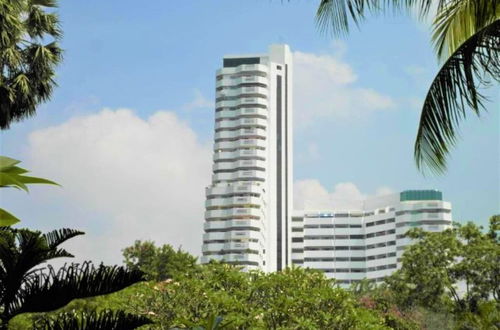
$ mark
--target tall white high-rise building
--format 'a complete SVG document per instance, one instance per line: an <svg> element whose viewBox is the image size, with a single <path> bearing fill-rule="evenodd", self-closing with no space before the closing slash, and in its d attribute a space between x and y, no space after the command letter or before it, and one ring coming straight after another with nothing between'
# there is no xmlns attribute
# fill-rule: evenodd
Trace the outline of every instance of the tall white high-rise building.
<svg viewBox="0 0 500 330"><path fill-rule="evenodd" d="M292 162L292 55L287 45L271 45L267 54L251 55L225 56L223 60L223 67L216 72L216 93L215 134L212 183L206 190L206 208L201 262L206 263L213 259L244 266L245 269L260 269L266 271L277 271L291 265L291 246Z"/></svg>

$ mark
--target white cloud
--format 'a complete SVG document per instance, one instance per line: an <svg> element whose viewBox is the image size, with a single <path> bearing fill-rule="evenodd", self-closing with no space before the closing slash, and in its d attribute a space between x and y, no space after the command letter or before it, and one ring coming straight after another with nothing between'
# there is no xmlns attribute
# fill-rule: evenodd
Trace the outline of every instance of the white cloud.
<svg viewBox="0 0 500 330"><path fill-rule="evenodd" d="M353 83L357 81L357 76L349 65L341 60L340 56L320 55L298 52L294 53L294 90L295 98L294 109L295 124L305 126L327 118L358 118L375 111L388 109L393 107L395 103L390 97L382 94L370 88L354 87Z"/></svg>
<svg viewBox="0 0 500 330"><path fill-rule="evenodd" d="M299 180L294 183L294 209L299 210L303 210L307 209L312 210L345 209L360 209L363 200L371 197L388 195L394 193L392 189L385 187L378 188L375 193L371 195L362 193L354 183L349 182L337 183L330 193L318 180L312 179L305 180Z"/></svg>
<svg viewBox="0 0 500 330"><path fill-rule="evenodd" d="M63 194L71 203L103 215L105 222L100 224L91 218L78 220L78 228L87 232L84 238L67 243L68 248L80 259L102 260L113 263L121 263L121 249L132 244L135 239L153 239L159 244L168 243L176 247L180 245L191 253L199 254L201 244L204 203L204 188L210 181L210 147L200 144L194 131L171 112L159 111L146 120L137 117L130 109L111 110L105 109L95 114L74 118L60 125L36 131L30 135L30 155L32 168L63 185Z"/></svg>
<svg viewBox="0 0 500 330"><path fill-rule="evenodd" d="M186 104L182 107L184 110L188 110L188 111L200 108L204 109L207 108L214 108L215 104L212 100L207 99L201 92L200 90L196 89L194 91L194 96L193 100Z"/></svg>

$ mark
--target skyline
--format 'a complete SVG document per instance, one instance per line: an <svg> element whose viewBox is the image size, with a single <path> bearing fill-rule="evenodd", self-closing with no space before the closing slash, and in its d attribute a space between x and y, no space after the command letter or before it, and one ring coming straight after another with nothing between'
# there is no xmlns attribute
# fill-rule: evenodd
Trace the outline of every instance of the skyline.
<svg viewBox="0 0 500 330"><path fill-rule="evenodd" d="M499 212L499 89L491 88L488 114L481 119L470 117L462 127L462 137L452 151L448 172L438 178L426 178L417 172L412 157L413 140L418 122L419 109L415 105L421 99L437 68L424 26L409 18L375 18L339 42L322 36L315 28L313 18L315 4L301 2L284 4L256 1L237 5L227 1L214 5L149 3L139 8L126 1L120 8L93 0L87 3L61 3L60 12L65 33L62 46L66 51L64 63L59 69L58 87L51 101L40 107L37 116L16 124L2 134L2 154L21 160L32 173L61 183L63 188L37 187L28 195L15 191L2 192L2 204L22 219L21 225L45 229L68 226L89 232L83 240L99 243L99 236L117 231L106 246L115 248L113 260L135 235L146 237L148 225L156 243L177 243L190 240L186 234L192 230L196 246L200 244L194 227L201 227L204 186L208 185L215 85L213 75L223 54L258 53L281 38L292 47L296 63L296 122L300 123L295 129L295 187L300 200L315 193L319 202L341 196L356 198L409 189L439 189L452 204L454 220L473 220L485 226L489 216ZM104 248L79 247L87 258ZM168 186L186 185L185 191L174 197ZM199 23L184 31L186 16ZM118 226L124 221L131 222L130 232ZM181 137L185 150L179 150L175 140ZM162 229L176 232L162 236L155 232ZM194 177L185 176L185 167L196 173ZM252 17L259 17L259 24L251 25ZM148 215L152 220L136 219ZM199 210L192 206L200 201ZM327 66L326 72L318 69Z"/></svg>

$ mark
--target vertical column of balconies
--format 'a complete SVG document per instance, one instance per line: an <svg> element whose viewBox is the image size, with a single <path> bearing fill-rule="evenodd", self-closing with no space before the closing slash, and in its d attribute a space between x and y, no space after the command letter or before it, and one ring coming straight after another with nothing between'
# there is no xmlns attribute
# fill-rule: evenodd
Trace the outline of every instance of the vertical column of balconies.
<svg viewBox="0 0 500 330"><path fill-rule="evenodd" d="M206 191L207 197L205 217L203 252L202 262L207 262L212 259L243 265L246 269L262 267L264 259L265 226L266 211L265 202L267 130L268 107L267 69L264 65L254 64L222 69L218 71L216 101L214 157L212 184Z"/></svg>
<svg viewBox="0 0 500 330"><path fill-rule="evenodd" d="M412 228L421 228L426 231L435 232L443 231L452 227L451 203L439 200L428 200L426 201L407 201L401 202L396 210L395 216L396 220L395 230L396 232L396 248L398 269L401 265L401 259L405 248L412 243L411 239L405 236L405 233Z"/></svg>

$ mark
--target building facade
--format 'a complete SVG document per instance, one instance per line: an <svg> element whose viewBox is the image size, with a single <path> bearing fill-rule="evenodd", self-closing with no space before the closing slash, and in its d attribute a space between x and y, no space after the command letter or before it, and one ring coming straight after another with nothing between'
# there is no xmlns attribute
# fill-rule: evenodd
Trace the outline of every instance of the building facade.
<svg viewBox="0 0 500 330"><path fill-rule="evenodd" d="M276 271L291 265L291 242L290 235L292 192L292 78L293 74L292 57L289 47L285 45L271 45L267 54L253 55L225 56L223 60L223 67L216 72L216 100L214 150L212 184L206 188L206 206L201 262L206 263L212 260L219 260L234 264L242 265L246 269L260 269L266 271Z"/></svg>
<svg viewBox="0 0 500 330"><path fill-rule="evenodd" d="M417 227L429 231L441 231L452 227L451 204L442 200L442 193L435 190L411 190L395 194L362 201L356 209L345 210L295 211L292 220L292 263L298 266L321 270L325 273L327 277L336 279L341 285L346 286L365 278L377 282L381 281L401 266L401 257L406 246L412 242L403 235L410 229Z"/></svg>

